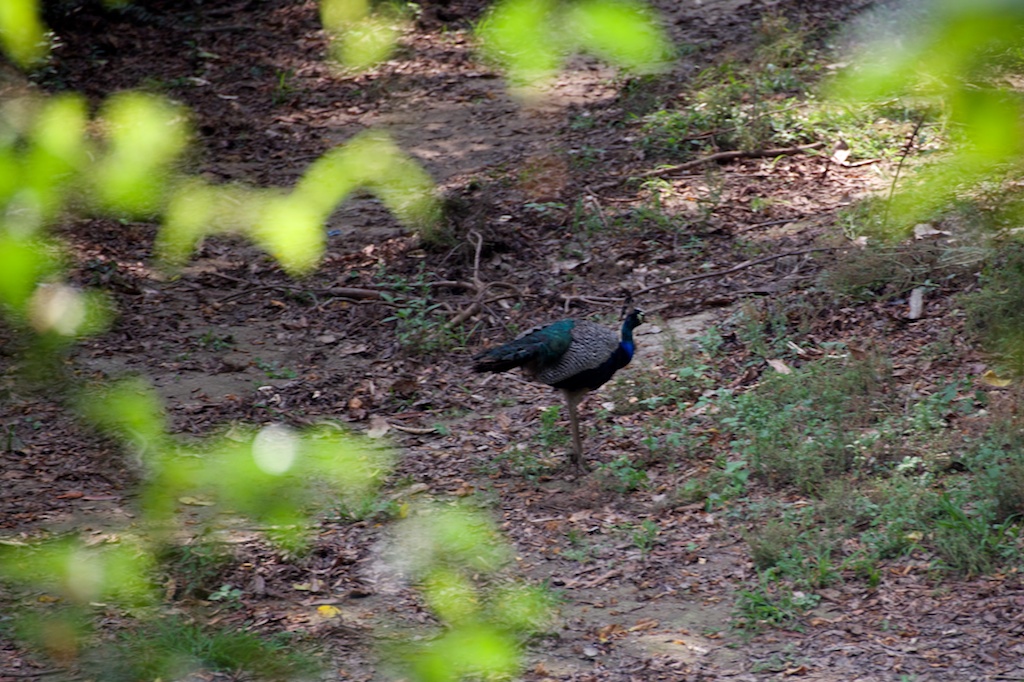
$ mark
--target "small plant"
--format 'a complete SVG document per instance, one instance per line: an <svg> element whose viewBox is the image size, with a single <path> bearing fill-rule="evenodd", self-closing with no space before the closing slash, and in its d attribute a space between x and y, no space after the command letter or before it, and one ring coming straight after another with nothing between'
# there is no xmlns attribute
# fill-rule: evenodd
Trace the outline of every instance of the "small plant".
<svg viewBox="0 0 1024 682"><path fill-rule="evenodd" d="M660 529L657 523L649 519L646 519L632 530L632 542L641 552L641 554L645 557L649 554L655 545Z"/></svg>
<svg viewBox="0 0 1024 682"><path fill-rule="evenodd" d="M243 594L242 590L229 584L225 583L207 597L208 601L239 603Z"/></svg>
<svg viewBox="0 0 1024 682"><path fill-rule="evenodd" d="M545 408L540 411L540 427L537 433L537 438L541 444L541 447L549 451L561 448L568 444L570 439L569 434L562 428L558 424L560 413L560 407L556 405L552 405Z"/></svg>
<svg viewBox="0 0 1024 682"><path fill-rule="evenodd" d="M192 543L181 545L167 545L157 554L169 578L168 582L176 587L174 597L208 597L232 560L232 556L223 544L199 539Z"/></svg>
<svg viewBox="0 0 1024 682"><path fill-rule="evenodd" d="M823 361L808 364L791 374L769 373L756 390L720 402L722 409L721 423L733 433L735 447L750 462L752 472L779 486L792 485L809 492L817 490L838 475L848 471L857 463L868 461L859 445L862 433L878 423L887 412L879 407L883 400L881 367L870 361L843 364Z"/></svg>
<svg viewBox="0 0 1024 682"><path fill-rule="evenodd" d="M586 534L578 529L572 528L566 532L566 539L570 546L561 552L561 556L567 560L579 562L585 562L589 561L593 558L594 552L593 548L589 542Z"/></svg>
<svg viewBox="0 0 1024 682"><path fill-rule="evenodd" d="M706 506L710 510L721 506L730 500L737 498L745 492L750 473L747 462L743 460L727 460L721 459L716 462L716 467L702 478L690 479L684 483L677 493L681 500L688 502L704 501Z"/></svg>
<svg viewBox="0 0 1024 682"><path fill-rule="evenodd" d="M934 543L941 560L941 565L949 570L968 577L990 573L1005 559L1020 560L1020 551L1016 543L1021 529L1013 522L994 523L982 511L970 512L961 501L955 501L948 493L939 497L937 513L941 515L936 519Z"/></svg>
<svg viewBox="0 0 1024 682"><path fill-rule="evenodd" d="M295 370L287 367L282 367L277 361L269 362L260 358L256 358L254 362L257 368L264 372L269 379L295 379L298 375Z"/></svg>
<svg viewBox="0 0 1024 682"><path fill-rule="evenodd" d="M1001 246L997 256L992 257L984 269L981 289L960 298L966 314L965 330L975 338L984 342L989 351L997 357L1003 371L1017 375L1024 375L1024 285L1024 247L1014 242Z"/></svg>
<svg viewBox="0 0 1024 682"><path fill-rule="evenodd" d="M273 101L274 105L280 105L286 103L291 100L294 95L295 89L291 82L295 74L293 69L287 69L285 70L278 70L276 74L277 83L273 95Z"/></svg>
<svg viewBox="0 0 1024 682"><path fill-rule="evenodd" d="M430 290L426 283L425 273L421 271L414 279L391 277L393 292L381 292L381 298L393 307L393 314L383 319L383 323L395 323L396 337L399 345L406 351L411 353L428 354L454 348L465 341L459 330L449 326L442 312L442 304L430 302Z"/></svg>
<svg viewBox="0 0 1024 682"><path fill-rule="evenodd" d="M213 351L222 351L231 347L236 343L234 337L229 334L218 334L211 329L199 337L198 341L199 345L205 349Z"/></svg>
<svg viewBox="0 0 1024 682"><path fill-rule="evenodd" d="M560 458L544 456L539 456L535 449L531 448L525 443L518 443L489 459L488 466L492 462L497 465L505 464L513 474L524 477L528 480L535 481L540 477L549 472L555 467L559 465Z"/></svg>
<svg viewBox="0 0 1024 682"><path fill-rule="evenodd" d="M396 499L387 499L374 494L369 494L360 497L342 501L335 509L335 515L338 520L351 523L361 521L367 521L382 522L398 518L403 515L403 504Z"/></svg>
<svg viewBox="0 0 1024 682"><path fill-rule="evenodd" d="M794 630L802 630L801 619L806 612L816 606L820 600L819 595L794 590L779 580L775 568L760 573L758 583L750 589L740 590L737 595L734 613L734 626L750 633L756 633L768 627L781 627Z"/></svg>
<svg viewBox="0 0 1024 682"><path fill-rule="evenodd" d="M622 493L632 492L648 485L649 479L646 470L637 467L635 462L627 456L623 455L609 463L599 465L599 469L605 474L604 478L613 490Z"/></svg>

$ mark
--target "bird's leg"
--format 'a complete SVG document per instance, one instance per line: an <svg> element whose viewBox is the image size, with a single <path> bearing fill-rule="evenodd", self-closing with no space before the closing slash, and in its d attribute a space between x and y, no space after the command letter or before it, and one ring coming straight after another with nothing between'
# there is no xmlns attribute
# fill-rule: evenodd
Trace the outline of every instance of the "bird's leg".
<svg viewBox="0 0 1024 682"><path fill-rule="evenodd" d="M578 414L577 408L586 393L582 392L572 392L566 391L565 394L568 408L573 445L572 462L575 468L579 470L583 468L582 449L582 442L580 434Z"/></svg>

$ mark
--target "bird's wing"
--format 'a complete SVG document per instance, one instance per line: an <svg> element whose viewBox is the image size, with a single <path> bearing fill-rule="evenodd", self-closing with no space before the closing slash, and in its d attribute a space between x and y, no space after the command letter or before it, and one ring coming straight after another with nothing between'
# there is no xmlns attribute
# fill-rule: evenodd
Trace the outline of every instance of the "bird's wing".
<svg viewBox="0 0 1024 682"><path fill-rule="evenodd" d="M538 369L537 378L544 383L553 384L558 383L582 372L596 368L608 360L618 347L620 339L614 332L600 325L587 321L579 321L572 329L572 341L568 348L554 364Z"/></svg>

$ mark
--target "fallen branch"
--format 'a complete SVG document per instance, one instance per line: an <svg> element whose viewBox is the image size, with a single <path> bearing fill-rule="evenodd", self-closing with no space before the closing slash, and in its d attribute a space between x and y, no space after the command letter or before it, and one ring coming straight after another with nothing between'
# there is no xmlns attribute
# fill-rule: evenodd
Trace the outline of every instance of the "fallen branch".
<svg viewBox="0 0 1024 682"><path fill-rule="evenodd" d="M373 300L388 303L384 296L384 292L380 290L352 287L311 288L284 284L259 285L223 297L217 302L224 303L257 292L267 290L281 290L324 295L355 300Z"/></svg>
<svg viewBox="0 0 1024 682"><path fill-rule="evenodd" d="M513 284L501 281L485 283L480 277L480 261L483 242L483 238L475 229L467 234L475 246L474 267L472 277L472 283L468 283L468 288L475 291L474 300L445 324L446 328L451 329L461 324L477 313L486 305L503 299L516 297L523 298L522 292ZM487 298L488 291L496 287L503 287L515 293Z"/></svg>
<svg viewBox="0 0 1024 682"><path fill-rule="evenodd" d="M735 234L742 234L757 229L782 224L791 223L830 214L838 210L838 206L820 212L787 218L767 221L747 225L735 231Z"/></svg>
<svg viewBox="0 0 1024 682"><path fill-rule="evenodd" d="M812 247L809 248L785 252L746 261L722 270L689 276L646 287L631 293L635 298L657 290L701 280L725 276L747 268L787 257L802 255L810 253L835 251L839 247ZM625 298L574 296L563 295L562 297L567 311L571 302L581 301L605 304L621 304Z"/></svg>
<svg viewBox="0 0 1024 682"><path fill-rule="evenodd" d="M743 158L758 158L794 155L814 150L821 149L824 145L823 141L810 144L784 148L745 151L739 150L719 152L684 163L653 169L630 177L644 178L664 175L697 167L712 162L720 162Z"/></svg>

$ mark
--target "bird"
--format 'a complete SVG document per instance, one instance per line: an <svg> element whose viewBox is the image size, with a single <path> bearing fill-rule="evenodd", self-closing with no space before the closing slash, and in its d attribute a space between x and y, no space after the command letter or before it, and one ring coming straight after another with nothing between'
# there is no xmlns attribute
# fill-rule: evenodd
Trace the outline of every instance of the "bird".
<svg viewBox="0 0 1024 682"><path fill-rule="evenodd" d="M634 308L624 317L620 334L602 325L586 320L565 319L531 329L508 343L474 355L473 371L478 372L502 372L521 367L527 377L561 390L567 403L573 442L572 463L578 471L583 465L582 440L580 434L577 407L586 394L608 382L618 370L629 364L635 352L633 330L644 322L644 311Z"/></svg>

